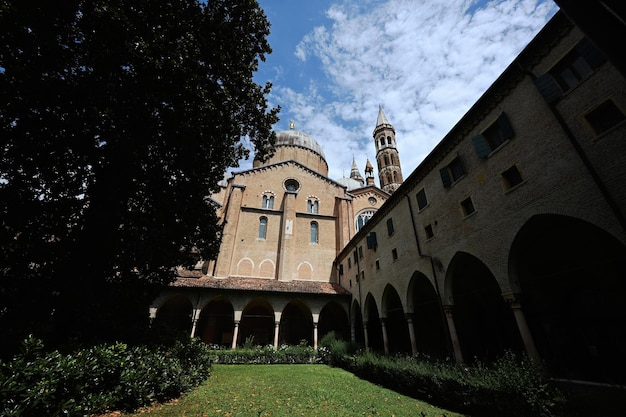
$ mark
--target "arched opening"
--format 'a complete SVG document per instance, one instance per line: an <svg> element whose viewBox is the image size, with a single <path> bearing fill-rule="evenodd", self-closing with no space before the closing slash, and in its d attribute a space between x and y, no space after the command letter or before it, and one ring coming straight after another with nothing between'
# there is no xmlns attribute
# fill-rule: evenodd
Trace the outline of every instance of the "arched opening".
<svg viewBox="0 0 626 417"><path fill-rule="evenodd" d="M398 293L392 285L387 284L384 291L382 304L386 319L385 323L387 335L389 352L394 353L399 352L408 353L412 353L407 323L404 313L404 310Z"/></svg>
<svg viewBox="0 0 626 417"><path fill-rule="evenodd" d="M320 340L329 332L334 331L338 339L350 341L350 324L345 309L340 306L337 302L328 302L322 309L319 316L318 327L318 336Z"/></svg>
<svg viewBox="0 0 626 417"><path fill-rule="evenodd" d="M275 319L273 308L268 301L262 298L256 298L249 303L243 311L240 324L239 337L238 341L240 345L246 342L252 336L255 345L264 345L273 344L274 327Z"/></svg>
<svg viewBox="0 0 626 417"><path fill-rule="evenodd" d="M439 359L443 359L448 357L452 357L452 352L449 351L445 324L439 298L433 286L428 278L423 273L415 272L412 277L408 288L408 295L409 307L413 312L413 325L415 329L417 352Z"/></svg>
<svg viewBox="0 0 626 417"><path fill-rule="evenodd" d="M162 331L175 333L180 332L190 335L192 324L192 305L186 295L182 294L178 294L166 301L157 311L153 326L162 329Z"/></svg>
<svg viewBox="0 0 626 417"><path fill-rule="evenodd" d="M524 312L540 356L548 363L553 373L556 377L626 384L626 359L624 346L621 340L626 331L626 285L624 272L626 268L626 248L610 234L587 222L569 217L553 215L542 215L531 218L520 230L511 248L510 273L521 289Z"/></svg>
<svg viewBox="0 0 626 417"><path fill-rule="evenodd" d="M501 356L507 350L523 352L523 344L512 311L501 295L502 291L494 277L487 267L475 257L466 253L456 253L450 265L447 278L450 282L454 304L454 320L464 357L466 361L477 359L483 362L489 363Z"/></svg>
<svg viewBox="0 0 626 417"><path fill-rule="evenodd" d="M230 347L232 343L234 324L234 310L229 300L224 297L216 297L207 304L202 310L196 328L196 335L204 342L208 344L213 344Z"/></svg>
<svg viewBox="0 0 626 417"><path fill-rule="evenodd" d="M313 330L312 315L308 307L301 300L295 300L286 305L282 313L281 318L279 332L279 339L281 344L298 345L303 341L307 342L309 346L313 346Z"/></svg>
<svg viewBox="0 0 626 417"><path fill-rule="evenodd" d="M384 346L380 318L377 305L371 293L369 293L366 298L365 303L365 320L367 323L367 327L369 347L372 351L384 352Z"/></svg>

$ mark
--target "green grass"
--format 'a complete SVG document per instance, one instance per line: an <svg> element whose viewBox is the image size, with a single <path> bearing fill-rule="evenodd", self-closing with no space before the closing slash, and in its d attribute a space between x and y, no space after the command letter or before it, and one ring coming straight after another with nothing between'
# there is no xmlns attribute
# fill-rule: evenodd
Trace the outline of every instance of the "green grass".
<svg viewBox="0 0 626 417"><path fill-rule="evenodd" d="M215 365L211 377L203 385L177 400L166 404L158 404L134 414L127 414L123 416L153 416L158 417L173 416L275 417L329 417L379 416L398 417L462 417L462 415L441 409L364 381L341 369L320 365Z"/></svg>

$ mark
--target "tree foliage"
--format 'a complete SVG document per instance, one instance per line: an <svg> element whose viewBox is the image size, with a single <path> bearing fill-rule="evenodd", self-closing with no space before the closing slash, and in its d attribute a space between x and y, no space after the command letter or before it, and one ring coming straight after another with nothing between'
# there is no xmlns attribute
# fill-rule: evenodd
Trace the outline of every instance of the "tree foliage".
<svg viewBox="0 0 626 417"><path fill-rule="evenodd" d="M270 25L255 0L211 0L201 3L196 0L69 0L61 2L22 0L0 0L0 202L0 326L11 339L19 339L26 333L55 336L64 342L72 338L118 338L136 317L147 315L147 305L156 288L172 280L172 267L214 257L219 244L220 226L207 197L214 192L227 169L249 154L241 139L247 137L261 159L272 152L274 137L270 126L277 121L278 109L268 109L269 83L262 87L251 80L260 60L272 51L266 40Z"/></svg>

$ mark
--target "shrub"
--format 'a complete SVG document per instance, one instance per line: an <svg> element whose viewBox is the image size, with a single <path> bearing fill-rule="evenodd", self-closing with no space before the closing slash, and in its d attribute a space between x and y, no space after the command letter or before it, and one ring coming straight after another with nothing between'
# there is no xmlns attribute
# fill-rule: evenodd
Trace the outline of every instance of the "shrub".
<svg viewBox="0 0 626 417"><path fill-rule="evenodd" d="M558 411L563 402L563 398L556 388L551 385L541 365L534 362L525 357L518 357L509 351L490 367L480 364L471 367L463 366L449 362L429 362L410 357L396 357L380 356L370 353L356 356L345 362L345 368L362 378L413 397L447 408L453 408L461 412L479 415L506 416L516 417L529 416L552 416Z"/></svg>
<svg viewBox="0 0 626 417"><path fill-rule="evenodd" d="M64 355L56 351L44 353L42 342L32 337L23 342L23 351L8 362L0 362L0 416L55 416L59 415L74 416L88 415L113 409L131 411L157 400L172 398L194 387L209 377L211 366L210 350L198 340L178 342L168 348L160 347L149 348L142 346L130 347L124 344L102 345Z"/></svg>
<svg viewBox="0 0 626 417"><path fill-rule="evenodd" d="M302 343L298 346L286 345L282 345L276 349L271 345L263 347L259 346L254 348L246 348L231 350L212 350L212 359L215 363L226 364L292 364L317 363L317 355L314 348Z"/></svg>

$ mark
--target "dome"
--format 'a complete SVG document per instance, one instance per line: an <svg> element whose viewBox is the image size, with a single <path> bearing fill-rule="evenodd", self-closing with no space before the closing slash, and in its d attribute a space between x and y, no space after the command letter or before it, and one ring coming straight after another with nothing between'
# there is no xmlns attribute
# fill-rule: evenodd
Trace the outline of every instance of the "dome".
<svg viewBox="0 0 626 417"><path fill-rule="evenodd" d="M308 149L316 153L325 159L325 156L320 145L319 145L317 141L307 134L303 132L291 129L292 130L283 131L276 133L276 147L283 145L292 146L296 146Z"/></svg>
<svg viewBox="0 0 626 417"><path fill-rule="evenodd" d="M346 190L349 191L356 189L361 188L365 185L361 182L352 178L343 177L335 181L348 189Z"/></svg>

